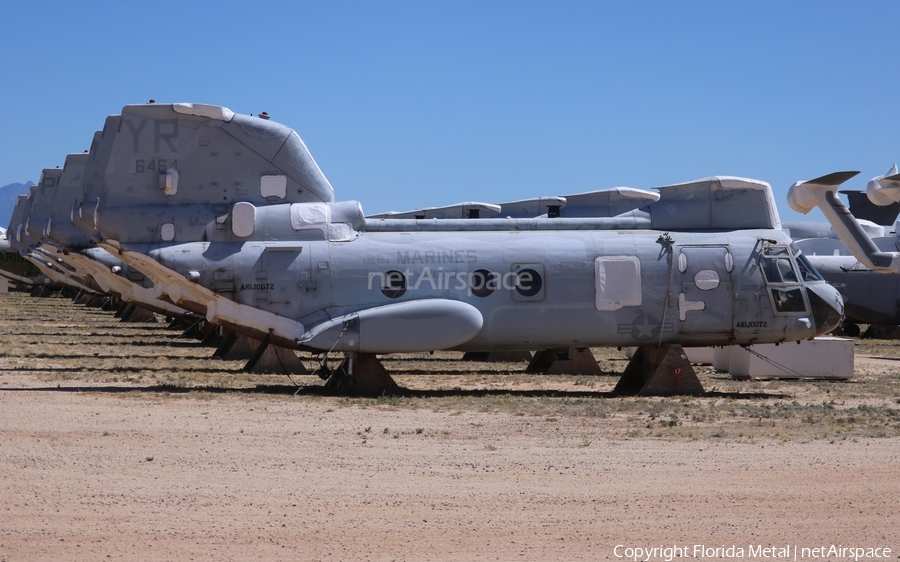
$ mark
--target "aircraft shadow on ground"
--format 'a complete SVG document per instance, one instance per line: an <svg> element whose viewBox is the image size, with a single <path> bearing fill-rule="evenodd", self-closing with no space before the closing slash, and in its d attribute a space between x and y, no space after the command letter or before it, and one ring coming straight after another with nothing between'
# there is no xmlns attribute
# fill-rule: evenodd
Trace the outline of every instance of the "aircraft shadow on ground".
<svg viewBox="0 0 900 562"><path fill-rule="evenodd" d="M201 368L188 368L182 367L175 371L170 367L125 367L121 366L101 367L94 366L88 367L77 366L73 367L43 367L39 368L21 367L0 369L0 374L5 372L12 373L105 373L127 375L147 373L182 373L186 375L195 374L247 374L241 369L228 370L219 367ZM91 359L101 359L106 358L115 359L119 356L92 356Z"/></svg>
<svg viewBox="0 0 900 562"><path fill-rule="evenodd" d="M204 349L204 347L199 345L197 341L173 341L166 343L162 343L155 341L128 340L121 345L129 347L159 347L163 348L170 347L176 348L185 347L190 347ZM95 335L89 335L77 340L58 342L54 342L54 346L76 347L80 347L88 345L97 345L108 346L109 342L108 338L113 336ZM215 349L214 347L208 347L210 356ZM40 342L34 342L35 345ZM123 337L119 335L115 337ZM67 355L59 355L63 357Z"/></svg>
<svg viewBox="0 0 900 562"><path fill-rule="evenodd" d="M886 356L878 355L880 356L869 356L866 358L876 360L893 361L897 362L900 361L900 357L896 357Z"/></svg>
<svg viewBox="0 0 900 562"><path fill-rule="evenodd" d="M71 386L8 388L0 388L0 392L54 392L123 394L137 392L141 393L186 394L196 393L289 395L308 396L353 396L346 393L337 392L322 385L260 385L244 388L230 388L218 386L201 386L187 387L174 385L124 386L104 385L106 386ZM611 392L559 390L458 389L414 390L402 388L382 396L413 398L446 398L503 396L518 398L584 398L605 399L626 397L630 396ZM741 400L789 399L792 395L760 392L727 392L711 391L704 394L698 398L721 398ZM380 397L368 397L374 401Z"/></svg>
<svg viewBox="0 0 900 562"><path fill-rule="evenodd" d="M130 332L144 332L157 339L158 342L172 339L169 333L161 332L162 327L156 326L130 326L124 325L124 328L117 331L113 329L100 331L96 330L76 334L79 338L102 337L112 337L119 338L123 337L123 333ZM54 341L61 336L43 331L6 331L7 337L25 337L32 336L42 338L54 338ZM21 319L22 322L29 321L28 319ZM160 345L165 345L165 343L157 343ZM66 336L65 332L62 337Z"/></svg>
<svg viewBox="0 0 900 562"><path fill-rule="evenodd" d="M545 377L581 377L585 378L592 377L621 377L622 372L618 372L606 371L598 374L588 375L554 374L530 373L525 371L526 365L523 364L515 369L505 370L481 369L468 369L436 371L417 369L413 369L391 368L389 372L393 376L471 376L484 375L494 377L526 376Z"/></svg>

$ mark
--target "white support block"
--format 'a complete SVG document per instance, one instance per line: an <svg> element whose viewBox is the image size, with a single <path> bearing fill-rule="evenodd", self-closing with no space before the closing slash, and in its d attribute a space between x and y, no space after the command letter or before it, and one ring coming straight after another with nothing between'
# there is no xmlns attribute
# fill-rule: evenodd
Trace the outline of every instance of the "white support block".
<svg viewBox="0 0 900 562"><path fill-rule="evenodd" d="M690 363L697 364L712 365L714 362L714 354L715 348L709 347L684 347L684 351L687 356Z"/></svg>
<svg viewBox="0 0 900 562"><path fill-rule="evenodd" d="M730 346L729 372L733 378L742 379L770 378L791 379L835 379L844 380L852 378L854 366L854 341L848 338L820 337L812 340L805 340L798 343L764 344L751 346L752 351L766 359L761 358L739 346Z"/></svg>
<svg viewBox="0 0 900 562"><path fill-rule="evenodd" d="M724 373L729 371L730 358L732 346L727 346L725 347L718 347L714 349L713 367L718 372Z"/></svg>

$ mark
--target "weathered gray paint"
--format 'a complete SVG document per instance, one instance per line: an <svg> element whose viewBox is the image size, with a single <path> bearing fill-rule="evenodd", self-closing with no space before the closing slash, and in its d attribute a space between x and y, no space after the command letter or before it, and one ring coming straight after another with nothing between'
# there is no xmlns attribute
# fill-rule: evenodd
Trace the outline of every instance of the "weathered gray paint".
<svg viewBox="0 0 900 562"><path fill-rule="evenodd" d="M659 197L646 195L647 205L610 217L454 219L366 219L358 202L334 202L331 188L294 132L283 126L209 106L127 106L120 116L109 116L85 160L81 192L73 201L73 222L104 248L148 277L147 294L271 343L300 348L379 353L446 348L484 350L661 344L714 345L791 341L812 337L830 327L842 306L836 292L819 280L796 281L788 287L802 294L802 308L779 313L759 263L764 247L781 246L796 270L797 264L780 225L767 183L719 176L661 188ZM600 283L629 284L622 303L597 304ZM469 286L484 271L499 284L489 289ZM287 186L282 197L262 194L261 184ZM610 201L592 201L591 205L620 209ZM598 258L609 266L599 279Z"/></svg>

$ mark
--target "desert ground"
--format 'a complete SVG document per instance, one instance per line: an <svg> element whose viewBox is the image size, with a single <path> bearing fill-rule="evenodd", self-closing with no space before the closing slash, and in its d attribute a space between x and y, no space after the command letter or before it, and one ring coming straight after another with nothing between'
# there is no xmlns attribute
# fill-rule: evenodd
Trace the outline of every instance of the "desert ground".
<svg viewBox="0 0 900 562"><path fill-rule="evenodd" d="M73 304L71 300L10 293L0 299L0 562L39 560L639 560L723 559L872 560L900 558L900 341L856 340L856 370L852 381L737 381L704 365L695 367L708 394L701 397L650 398L618 397L611 392L627 361L619 349L593 350L606 376L543 376L523 374L525 363L466 363L454 352L387 357L383 362L406 392L395 396L357 398L328 395L317 375L247 375L242 362L211 359L213 350L159 323L121 323L109 312ZM865 549L828 556L830 547Z"/></svg>

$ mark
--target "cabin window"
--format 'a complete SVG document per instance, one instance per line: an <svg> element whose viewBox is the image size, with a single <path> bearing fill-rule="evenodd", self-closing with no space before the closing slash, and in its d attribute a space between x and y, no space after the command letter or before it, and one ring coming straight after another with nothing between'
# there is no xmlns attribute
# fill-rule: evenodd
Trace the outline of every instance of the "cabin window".
<svg viewBox="0 0 900 562"><path fill-rule="evenodd" d="M526 268L518 271L516 275L516 281L515 286L518 293L524 297L534 297L540 292L543 286L543 280L540 274L534 268Z"/></svg>
<svg viewBox="0 0 900 562"><path fill-rule="evenodd" d="M517 263L511 265L509 277L505 275L503 279L504 284L508 286L512 289L512 297L514 301L527 301L531 302L542 301L545 295L545 290L544 269L542 264L532 263Z"/></svg>
<svg viewBox="0 0 900 562"><path fill-rule="evenodd" d="M640 306L642 302L642 289L640 269L640 261L637 256L602 256L595 259L595 280L596 290L595 305L598 310L616 310L628 306Z"/></svg>
<svg viewBox="0 0 900 562"><path fill-rule="evenodd" d="M395 270L389 270L381 277L381 292L387 297L393 299L399 298L407 291L407 281L406 277L402 272Z"/></svg>
<svg viewBox="0 0 900 562"><path fill-rule="evenodd" d="M699 290L706 291L713 290L719 287L720 283L720 278L717 272L713 270L701 270L694 275L694 284Z"/></svg>
<svg viewBox="0 0 900 562"><path fill-rule="evenodd" d="M499 278L496 274L485 269L479 269L472 272L469 276L469 290L472 295L482 298L489 296L494 292L498 285Z"/></svg>

